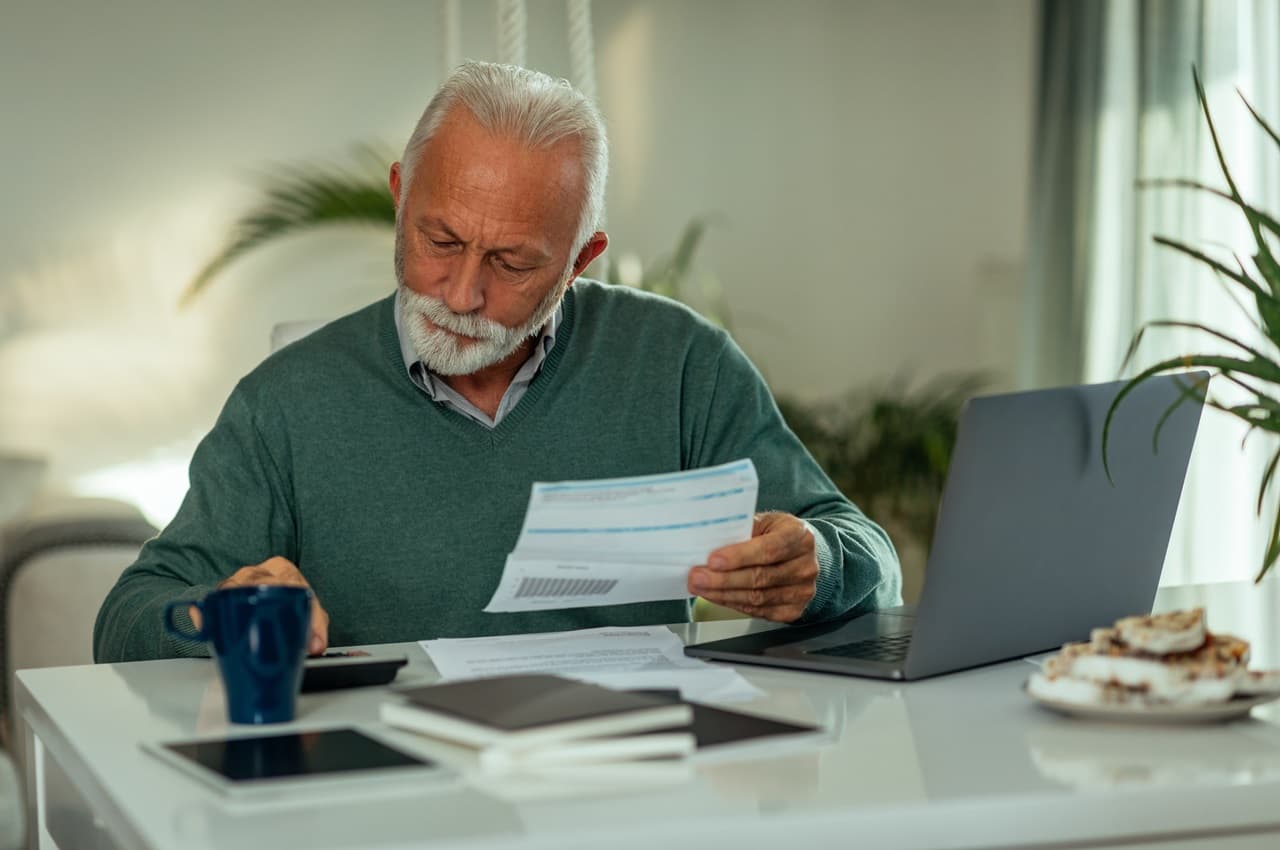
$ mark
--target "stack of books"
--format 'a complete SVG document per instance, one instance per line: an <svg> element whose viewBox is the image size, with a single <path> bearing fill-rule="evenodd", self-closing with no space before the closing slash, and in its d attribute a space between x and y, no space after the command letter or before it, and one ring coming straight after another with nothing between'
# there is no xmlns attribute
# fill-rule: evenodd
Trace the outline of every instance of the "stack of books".
<svg viewBox="0 0 1280 850"><path fill-rule="evenodd" d="M692 707L668 696L615 690L550 674L522 674L452 682L398 691L405 700L382 705L380 718L387 724L476 750L482 769L509 770L680 759L695 750Z"/></svg>

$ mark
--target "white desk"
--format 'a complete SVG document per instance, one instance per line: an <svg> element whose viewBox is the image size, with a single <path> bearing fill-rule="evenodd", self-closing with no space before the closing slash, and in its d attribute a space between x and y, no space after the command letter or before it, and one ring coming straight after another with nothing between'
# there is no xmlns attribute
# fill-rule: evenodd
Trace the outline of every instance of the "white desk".
<svg viewBox="0 0 1280 850"><path fill-rule="evenodd" d="M774 716L820 722L832 731L833 741L739 761L697 765L689 781L655 790L513 802L478 784L461 784L376 800L252 814L230 814L201 785L139 750L139 740L176 738L226 729L220 687L211 661L180 660L24 671L18 674L17 701L26 732L33 826L41 846L147 848L484 848L821 847L940 848L1067 846L1241 850L1280 846L1280 709L1273 705L1256 709L1252 720L1213 727L1169 728L1098 724L1060 718L1031 704L1019 690L1030 669L1022 660L906 685L761 668L740 669L770 697L741 707ZM1219 585L1163 592L1162 608L1208 601L1211 625L1252 639L1258 664L1280 667L1280 585ZM302 697L298 725L375 721L382 689L361 689ZM436 672L416 645L403 645L411 660L396 684L432 681ZM685 638L721 637L743 630L741 622L675 628ZM391 734L403 745L421 745L411 734Z"/></svg>

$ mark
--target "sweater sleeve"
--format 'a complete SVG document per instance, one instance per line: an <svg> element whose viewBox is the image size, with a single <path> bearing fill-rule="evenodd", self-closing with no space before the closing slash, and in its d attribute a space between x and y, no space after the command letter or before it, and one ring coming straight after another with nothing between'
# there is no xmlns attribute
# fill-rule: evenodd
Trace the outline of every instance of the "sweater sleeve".
<svg viewBox="0 0 1280 850"><path fill-rule="evenodd" d="M213 429L198 446L189 469L190 488L175 518L159 536L147 543L104 600L94 626L94 658L101 663L207 654L203 643L175 638L164 631L163 612L169 601L197 601L238 568L278 555L296 560L296 531L286 475L264 439L242 386L233 392ZM191 629L186 606L180 606L175 618L180 628Z"/></svg>
<svg viewBox="0 0 1280 850"><path fill-rule="evenodd" d="M797 622L816 622L851 612L901 605L901 572L897 554L887 534L841 493L786 424L764 380L739 347L726 334L717 353L699 365L695 356L686 372L686 414L687 466L709 466L749 456L755 465L759 479L758 510L787 512L803 519L814 532L819 573L815 595Z"/></svg>

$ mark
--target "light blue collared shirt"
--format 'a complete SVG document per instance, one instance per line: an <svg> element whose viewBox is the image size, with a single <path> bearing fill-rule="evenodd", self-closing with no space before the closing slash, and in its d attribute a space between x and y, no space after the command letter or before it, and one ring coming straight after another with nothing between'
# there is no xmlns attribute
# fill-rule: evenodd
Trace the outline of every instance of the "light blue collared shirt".
<svg viewBox="0 0 1280 850"><path fill-rule="evenodd" d="M555 335L563 314L563 303L558 307L544 327L530 357L520 366L503 396L495 415L491 418L450 386L439 376L428 370L420 360L403 328L400 308L401 298L398 289L395 296L394 314L395 326L406 371L415 385L434 401L454 410L492 430L521 400L555 343Z"/></svg>

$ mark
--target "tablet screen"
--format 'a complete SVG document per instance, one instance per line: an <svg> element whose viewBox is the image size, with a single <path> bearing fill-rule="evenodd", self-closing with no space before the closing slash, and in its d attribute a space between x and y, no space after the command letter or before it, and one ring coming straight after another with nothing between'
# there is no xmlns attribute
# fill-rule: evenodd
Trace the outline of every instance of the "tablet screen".
<svg viewBox="0 0 1280 850"><path fill-rule="evenodd" d="M393 749L354 729L345 728L228 739L182 742L163 744L166 749L237 784L258 781L291 779L310 776L335 776L354 772L403 767L430 767L433 763Z"/></svg>

